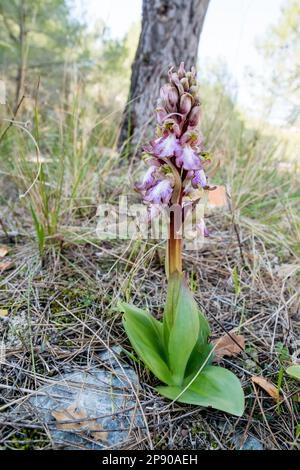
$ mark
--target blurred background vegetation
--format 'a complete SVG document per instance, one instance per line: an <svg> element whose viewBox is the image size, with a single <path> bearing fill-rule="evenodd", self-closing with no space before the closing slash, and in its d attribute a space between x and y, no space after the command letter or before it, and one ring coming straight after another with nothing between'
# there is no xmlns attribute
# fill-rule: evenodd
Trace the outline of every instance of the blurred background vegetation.
<svg viewBox="0 0 300 470"><path fill-rule="evenodd" d="M124 171L119 171L118 153L116 146L122 115L129 89L131 68L140 32L140 24L134 24L123 39L112 39L108 26L99 20L92 26L74 14L74 4L66 0L2 0L0 10L0 50L1 80L6 84L6 104L0 106L1 202L4 206L1 219L6 231L12 230L19 224L18 230L32 230L11 216L14 212L13 208L21 207L30 214L41 250L47 240L61 234L66 226L75 224L76 217L94 210L100 200L114 199L120 192L132 192L132 182L141 168L137 159ZM276 243L298 256L300 238L299 207L299 132L300 6L298 0L286 0L278 23L269 30L258 46L265 63L265 73L262 78L253 72L252 77L260 94L255 98L265 110L259 118L241 111L236 101L231 77L222 63L209 64L200 74L203 115L202 131L206 138L208 149L221 166L214 179L230 188L233 207L240 224L244 224L263 235L271 243ZM275 114L281 117L280 124L274 124L271 118Z"/></svg>

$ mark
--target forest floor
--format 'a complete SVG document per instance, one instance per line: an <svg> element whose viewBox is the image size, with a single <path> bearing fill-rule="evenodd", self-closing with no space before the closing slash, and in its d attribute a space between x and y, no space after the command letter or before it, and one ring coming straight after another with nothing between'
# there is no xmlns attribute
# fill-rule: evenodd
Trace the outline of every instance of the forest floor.
<svg viewBox="0 0 300 470"><path fill-rule="evenodd" d="M0 395L0 449L55 449L48 427L33 415L16 416L13 410L28 400L35 390L73 368L82 369L99 362L99 352L120 344L126 351L131 349L123 330L118 302L124 298L141 307L146 308L159 318L162 314L166 288L162 248L150 242L87 240L76 235L60 238L48 248L41 262L34 240L25 234L25 228L31 225L29 213L20 209L6 218L0 242L8 252L1 260L0 334L5 344L5 352L1 360ZM184 253L184 267L194 281L192 287L199 306L206 314L211 326L213 338L218 338L230 331L245 337L245 349L232 357L222 358L221 364L235 372L241 380L246 398L246 413L239 418L214 410L168 402L154 391L155 380L139 362L124 358L135 368L140 380L138 399L143 408L146 421L145 433L136 434L134 428L129 441L122 447L133 449L238 449L242 447L273 449L299 449L300 397L299 385L285 374L286 367L292 362L299 347L300 322L299 299L294 262L287 251L285 263L279 262L276 248L266 247L263 240L255 237L250 229L233 224L231 214L222 209L208 213L207 222L211 234L200 251ZM253 375L268 379L279 392L278 399L252 381ZM76 218L76 225L89 229L95 226L95 211ZM19 222L13 234L14 220Z"/></svg>

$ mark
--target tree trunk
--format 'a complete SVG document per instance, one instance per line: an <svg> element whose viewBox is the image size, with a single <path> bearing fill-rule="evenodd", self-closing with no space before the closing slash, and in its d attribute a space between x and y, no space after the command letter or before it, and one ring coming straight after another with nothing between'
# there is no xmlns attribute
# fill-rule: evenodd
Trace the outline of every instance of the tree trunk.
<svg viewBox="0 0 300 470"><path fill-rule="evenodd" d="M156 100L159 96L159 88L167 80L167 71L171 65L178 66L183 60L187 68L196 65L199 40L208 6L210 0L143 0L142 21L142 29L137 50L133 64L129 97L125 110L118 144L122 155L126 157L132 156L146 139L153 126L154 111Z"/></svg>

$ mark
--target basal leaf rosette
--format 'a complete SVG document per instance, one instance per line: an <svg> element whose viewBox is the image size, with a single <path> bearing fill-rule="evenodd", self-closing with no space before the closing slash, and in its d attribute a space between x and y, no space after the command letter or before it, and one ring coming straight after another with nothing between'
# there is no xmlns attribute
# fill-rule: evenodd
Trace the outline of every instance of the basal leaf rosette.
<svg viewBox="0 0 300 470"><path fill-rule="evenodd" d="M244 411L244 394L239 380L233 373L223 368L212 365L213 353L213 344L209 341L210 335L210 329L206 318L199 310L196 303L184 281L182 274L174 273L169 280L167 299L162 323L147 312L126 303L122 303L121 307L124 313L123 318L124 327L134 350L148 368L164 385L158 386L157 391L162 395L171 400L206 407L212 407L240 417Z"/></svg>

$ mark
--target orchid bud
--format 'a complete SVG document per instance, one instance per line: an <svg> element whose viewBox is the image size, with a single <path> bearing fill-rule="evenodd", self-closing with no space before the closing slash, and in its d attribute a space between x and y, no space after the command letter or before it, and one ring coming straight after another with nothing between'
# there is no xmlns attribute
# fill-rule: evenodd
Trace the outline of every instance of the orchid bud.
<svg viewBox="0 0 300 470"><path fill-rule="evenodd" d="M195 69L191 71L186 73L186 77L188 78L190 85L191 86L193 86L197 84L196 78L196 74Z"/></svg>
<svg viewBox="0 0 300 470"><path fill-rule="evenodd" d="M183 87L185 91L189 91L189 87L190 88L188 79L185 77L181 79L180 82Z"/></svg>
<svg viewBox="0 0 300 470"><path fill-rule="evenodd" d="M160 96L163 103L167 101L168 99L168 94L171 87L172 89L172 85L168 84L163 85L160 90Z"/></svg>
<svg viewBox="0 0 300 470"><path fill-rule="evenodd" d="M169 90L168 96L168 100L171 107L173 108L177 106L178 98L178 92L176 88L175 87L171 87Z"/></svg>
<svg viewBox="0 0 300 470"><path fill-rule="evenodd" d="M182 84L181 83L180 81L176 86L178 90L180 96L185 93L185 90Z"/></svg>
<svg viewBox="0 0 300 470"><path fill-rule="evenodd" d="M196 85L192 86L191 86L189 90L189 92L194 98L198 97L198 86L194 86Z"/></svg>
<svg viewBox="0 0 300 470"><path fill-rule="evenodd" d="M189 126L194 127L199 123L201 113L200 106L194 106L191 111L188 117L188 120Z"/></svg>
<svg viewBox="0 0 300 470"><path fill-rule="evenodd" d="M181 96L180 101L179 110L181 114L187 115L190 111L192 107L193 98L189 93L185 93Z"/></svg>
<svg viewBox="0 0 300 470"><path fill-rule="evenodd" d="M178 97L179 99L178 92L176 88L177 87L170 85L172 84L166 84L161 88L160 93L161 98L163 101L165 107L166 107L167 111L172 112L176 111L177 107Z"/></svg>
<svg viewBox="0 0 300 470"><path fill-rule="evenodd" d="M190 71L186 73L186 78L188 79L190 84L191 84L191 80L193 79L191 72Z"/></svg>
<svg viewBox="0 0 300 470"><path fill-rule="evenodd" d="M159 125L162 125L164 121L165 117L166 119L167 114L166 110L162 107L160 107L155 110L156 114L156 118Z"/></svg>
<svg viewBox="0 0 300 470"><path fill-rule="evenodd" d="M177 89L179 93L179 95L183 94L185 90L184 90L183 86L180 81L180 79L177 73L175 72L173 72L173 66L169 71L168 73L170 82L171 82L171 85L176 86Z"/></svg>
<svg viewBox="0 0 300 470"><path fill-rule="evenodd" d="M175 85L177 86L178 83L180 83L179 77L177 73L175 72L171 72L169 76L170 78L170 82Z"/></svg>
<svg viewBox="0 0 300 470"><path fill-rule="evenodd" d="M185 77L186 72L184 68L184 62L181 62L179 67L178 70L178 75L179 79L181 79Z"/></svg>

